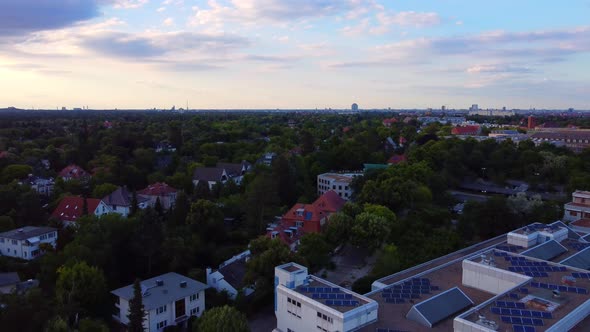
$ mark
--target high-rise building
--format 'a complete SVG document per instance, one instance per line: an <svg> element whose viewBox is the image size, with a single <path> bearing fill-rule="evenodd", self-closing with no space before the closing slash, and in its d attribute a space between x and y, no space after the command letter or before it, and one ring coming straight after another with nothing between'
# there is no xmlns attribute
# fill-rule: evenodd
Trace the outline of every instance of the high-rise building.
<svg viewBox="0 0 590 332"><path fill-rule="evenodd" d="M441 105L441 110L444 111L446 110L446 106L444 104L442 107Z"/></svg>
<svg viewBox="0 0 590 332"><path fill-rule="evenodd" d="M351 109L353 112L357 112L359 109L358 105L357 103L353 103L351 107Z"/></svg>
<svg viewBox="0 0 590 332"><path fill-rule="evenodd" d="M536 121L535 119L532 115L528 117L528 121L527 126L528 129L534 129L536 126Z"/></svg>

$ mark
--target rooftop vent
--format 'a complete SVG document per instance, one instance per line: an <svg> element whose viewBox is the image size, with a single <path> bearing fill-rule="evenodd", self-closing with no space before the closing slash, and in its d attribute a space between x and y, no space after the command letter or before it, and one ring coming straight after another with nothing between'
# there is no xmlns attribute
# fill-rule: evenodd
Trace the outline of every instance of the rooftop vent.
<svg viewBox="0 0 590 332"><path fill-rule="evenodd" d="M164 281L159 279L157 280L156 281L156 286L162 286L164 285Z"/></svg>
<svg viewBox="0 0 590 332"><path fill-rule="evenodd" d="M187 282L185 281L181 281L180 283L180 287L182 288L186 288L187 286Z"/></svg>

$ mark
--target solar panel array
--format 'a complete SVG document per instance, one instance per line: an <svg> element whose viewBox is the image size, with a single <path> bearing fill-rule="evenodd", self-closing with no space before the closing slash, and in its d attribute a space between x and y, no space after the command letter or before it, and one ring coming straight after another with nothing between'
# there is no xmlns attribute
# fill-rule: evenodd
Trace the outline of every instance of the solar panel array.
<svg viewBox="0 0 590 332"><path fill-rule="evenodd" d="M530 285L531 287L548 289L553 290L557 290L563 292L567 292L581 294L588 294L588 290L586 288L578 287L565 286L552 284L543 283L535 282L531 282Z"/></svg>
<svg viewBox="0 0 590 332"><path fill-rule="evenodd" d="M429 294L433 291L438 291L439 287L430 284L430 280L427 278L412 278L410 281L406 281L402 284L398 284L393 286L389 288L383 289L381 294L382 298L385 298L385 303L398 304L404 303L408 300L413 299L420 299L422 294Z"/></svg>
<svg viewBox="0 0 590 332"><path fill-rule="evenodd" d="M583 250L589 247L590 247L590 243L569 243L569 247L570 246L576 250L579 251Z"/></svg>
<svg viewBox="0 0 590 332"><path fill-rule="evenodd" d="M525 303L510 301L495 301L496 306L490 308L491 313L495 314L500 316L502 323L511 324L513 328L513 331L530 332L536 331L534 326L545 326L544 319L553 319L552 313L548 312L524 309L526 308Z"/></svg>
<svg viewBox="0 0 590 332"><path fill-rule="evenodd" d="M353 294L344 293L340 288L336 287L300 287L299 290L304 293L310 293L312 298L318 300L325 300L324 304L331 306L359 306L361 302L357 300L353 300Z"/></svg>
<svg viewBox="0 0 590 332"><path fill-rule="evenodd" d="M590 279L590 273L579 273L576 272L572 273L572 275L574 278L583 279Z"/></svg>

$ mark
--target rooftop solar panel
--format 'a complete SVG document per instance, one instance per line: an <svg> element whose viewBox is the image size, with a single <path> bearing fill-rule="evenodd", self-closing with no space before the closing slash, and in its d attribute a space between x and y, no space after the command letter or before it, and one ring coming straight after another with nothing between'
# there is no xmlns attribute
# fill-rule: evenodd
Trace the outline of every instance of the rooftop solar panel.
<svg viewBox="0 0 590 332"><path fill-rule="evenodd" d="M544 326L543 320L541 319L533 319L533 325L536 326Z"/></svg>
<svg viewBox="0 0 590 332"><path fill-rule="evenodd" d="M326 305L334 305L334 301L332 300L326 300Z"/></svg>
<svg viewBox="0 0 590 332"><path fill-rule="evenodd" d="M352 299L353 295L352 297L352 294L345 294L345 299Z"/></svg>

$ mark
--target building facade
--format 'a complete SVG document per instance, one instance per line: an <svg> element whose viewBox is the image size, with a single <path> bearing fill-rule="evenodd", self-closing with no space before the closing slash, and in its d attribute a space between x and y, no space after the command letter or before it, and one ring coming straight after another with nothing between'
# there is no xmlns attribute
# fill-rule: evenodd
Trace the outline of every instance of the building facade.
<svg viewBox="0 0 590 332"><path fill-rule="evenodd" d="M354 178L363 175L360 173L324 173L317 176L317 191L318 195L322 195L331 190L335 192L342 198L349 201L353 193L351 184Z"/></svg>
<svg viewBox="0 0 590 332"><path fill-rule="evenodd" d="M192 317L200 317L205 309L205 289L208 288L205 284L176 273L172 272L142 281L141 280L142 296L142 300L145 312L144 323L145 332L159 332L164 330L168 326L178 325L186 327L188 320ZM129 301L133 298L134 294L133 285L129 285L110 292L115 296L115 312L112 317L118 322L124 325L128 325Z"/></svg>
<svg viewBox="0 0 590 332"><path fill-rule="evenodd" d="M243 281L246 271L246 264L251 255L250 249L243 252L220 264L217 270L209 268L206 269L207 286L214 288L219 292L226 291L234 301L241 290L245 296L248 296L254 292L254 288L244 285Z"/></svg>
<svg viewBox="0 0 590 332"><path fill-rule="evenodd" d="M569 222L576 221L582 219L590 219L590 192L586 191L577 190L572 193L572 201L564 205L564 215L563 220Z"/></svg>
<svg viewBox="0 0 590 332"><path fill-rule="evenodd" d="M308 274L307 268L295 263L288 263L275 268L275 302L274 309L277 320L277 327L274 331L283 332L316 331L331 332L340 332L353 331L377 321L378 313L378 305L375 301L317 277Z"/></svg>
<svg viewBox="0 0 590 332"><path fill-rule="evenodd" d="M5 256L18 258L26 260L31 260L43 254L43 250L39 247L43 244L48 244L55 248L58 236L57 229L49 227L41 227L27 226L22 228L0 233L0 255Z"/></svg>

